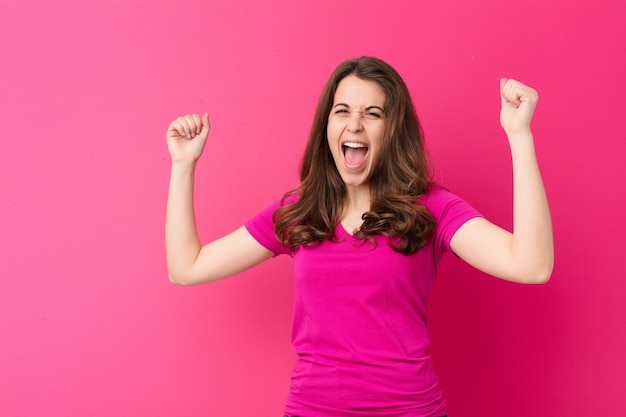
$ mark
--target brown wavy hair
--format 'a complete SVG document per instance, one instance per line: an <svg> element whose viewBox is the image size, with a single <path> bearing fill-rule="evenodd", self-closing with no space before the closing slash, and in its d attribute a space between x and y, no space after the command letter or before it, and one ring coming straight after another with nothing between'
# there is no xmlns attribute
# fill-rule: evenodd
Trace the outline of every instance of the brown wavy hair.
<svg viewBox="0 0 626 417"><path fill-rule="evenodd" d="M386 94L386 124L380 157L370 177L370 188L372 195L370 211L363 214L363 223L355 234L359 239L373 241L373 235L387 236L389 245L398 253L412 254L425 244L434 231L435 221L428 209L418 202L418 198L427 191L431 184L431 174L424 146L422 130L407 87L400 75L390 65L379 59L371 57L361 57L343 62L335 70L325 85L317 106L302 162L299 187L285 194L282 205L274 212L275 232L279 240L293 250L302 245L309 245L333 238L347 201L346 187L336 167L327 141L327 125L337 87L346 76L353 75L361 79L376 82ZM298 196L292 203L284 202L289 196Z"/></svg>

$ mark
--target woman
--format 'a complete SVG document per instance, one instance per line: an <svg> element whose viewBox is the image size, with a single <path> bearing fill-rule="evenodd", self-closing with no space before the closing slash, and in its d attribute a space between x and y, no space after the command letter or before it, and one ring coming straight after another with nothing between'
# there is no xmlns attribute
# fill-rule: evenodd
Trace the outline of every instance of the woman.
<svg viewBox="0 0 626 417"><path fill-rule="evenodd" d="M209 130L208 116L186 115L172 121L167 132L167 143L173 161L166 219L166 250L170 281L182 285L199 284L231 276L281 253L294 258L295 306L292 341L298 356L284 413L289 416L408 416L438 417L446 415L446 405L428 354L427 301L435 279L438 261L448 249L478 269L499 278L522 283L544 283L550 278L553 262L552 230L548 205L536 159L530 124L537 100L537 92L517 81L502 79L499 87L502 99L501 124L509 140L513 161L514 183L514 234L489 222L464 201L430 181L421 130L406 85L396 71L380 59L363 57L342 63L330 77L320 99L303 160L300 186L227 236L202 246L198 240L193 209L193 183L195 164L202 153Z"/></svg>

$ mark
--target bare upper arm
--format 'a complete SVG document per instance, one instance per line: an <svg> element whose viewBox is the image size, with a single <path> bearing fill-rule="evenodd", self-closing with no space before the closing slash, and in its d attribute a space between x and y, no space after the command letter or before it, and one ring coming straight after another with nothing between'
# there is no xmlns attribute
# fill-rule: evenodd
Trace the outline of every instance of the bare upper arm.
<svg viewBox="0 0 626 417"><path fill-rule="evenodd" d="M188 277L179 284L186 285L192 285L204 283L221 279L234 275L252 267L272 257L273 253L260 244L248 231L243 225L233 232L202 247Z"/></svg>
<svg viewBox="0 0 626 417"><path fill-rule="evenodd" d="M512 251L513 234L481 217L477 217L467 221L459 228L450 241L450 247L455 254L468 263L481 271L499 278L514 281L518 281L515 276L516 266Z"/></svg>

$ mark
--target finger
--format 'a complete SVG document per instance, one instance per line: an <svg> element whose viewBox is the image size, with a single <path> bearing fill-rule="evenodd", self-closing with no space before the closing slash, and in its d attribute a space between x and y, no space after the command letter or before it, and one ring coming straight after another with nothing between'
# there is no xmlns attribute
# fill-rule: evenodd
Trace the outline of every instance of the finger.
<svg viewBox="0 0 626 417"><path fill-rule="evenodd" d="M180 124L182 127L183 136L189 138L193 137L191 135L192 129L189 123L188 116L182 116L177 119Z"/></svg>
<svg viewBox="0 0 626 417"><path fill-rule="evenodd" d="M197 135L197 130L199 119L197 115L193 114L189 114L184 116L185 120L187 123L189 127L189 138L192 138ZM195 120L198 119L197 121Z"/></svg>
<svg viewBox="0 0 626 417"><path fill-rule="evenodd" d="M183 137L187 134L185 134L184 125L177 119L170 123L170 125L168 129L168 133L170 133L175 136L178 136Z"/></svg>
<svg viewBox="0 0 626 417"><path fill-rule="evenodd" d="M502 95L504 100L508 103L512 105L517 108L521 103L522 92L519 88L521 84L516 81L512 79L507 79L502 88ZM502 86L502 80L501 83Z"/></svg>
<svg viewBox="0 0 626 417"><path fill-rule="evenodd" d="M200 118L197 114L193 114L192 117L195 130L194 131L195 135L196 135L200 134L202 127L202 123Z"/></svg>

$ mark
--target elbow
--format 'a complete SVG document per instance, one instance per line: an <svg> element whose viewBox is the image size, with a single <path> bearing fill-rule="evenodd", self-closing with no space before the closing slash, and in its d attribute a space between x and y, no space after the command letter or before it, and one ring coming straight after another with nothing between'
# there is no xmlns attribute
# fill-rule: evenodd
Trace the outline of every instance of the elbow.
<svg viewBox="0 0 626 417"><path fill-rule="evenodd" d="M170 274L168 277L171 284L179 286L185 286L187 285L184 280L180 279L180 277L176 276Z"/></svg>
<svg viewBox="0 0 626 417"><path fill-rule="evenodd" d="M546 284L551 278L553 271L553 263L551 263L537 278L537 284Z"/></svg>
<svg viewBox="0 0 626 417"><path fill-rule="evenodd" d="M179 286L189 286L194 284L183 274L179 274L171 273L171 271L168 275L169 281L171 284Z"/></svg>
<svg viewBox="0 0 626 417"><path fill-rule="evenodd" d="M530 279L527 283L532 284L538 285L539 284L545 284L550 280L551 276L551 272L545 272L537 274Z"/></svg>
<svg viewBox="0 0 626 417"><path fill-rule="evenodd" d="M501 278L515 283L535 285L540 284L546 284L550 279L553 272L554 260L554 256L546 256L538 259L537 257L533 258L527 257L510 263L507 271L496 275Z"/></svg>
<svg viewBox="0 0 626 417"><path fill-rule="evenodd" d="M515 281L525 284L546 284L550 279L552 275L554 266L554 252L552 248L544 250L531 256L527 256L520 259L517 262L515 277Z"/></svg>
<svg viewBox="0 0 626 417"><path fill-rule="evenodd" d="M554 255L553 250L543 266L538 272L536 278L536 284L546 284L550 279L552 275L554 267Z"/></svg>
<svg viewBox="0 0 626 417"><path fill-rule="evenodd" d="M520 281L526 284L536 284L534 285L542 284L546 284L550 279L552 275L553 269L553 262L551 261L543 265L535 268L531 271L528 271Z"/></svg>
<svg viewBox="0 0 626 417"><path fill-rule="evenodd" d="M199 275L192 270L188 271L177 271L179 272L172 271L168 272L169 283L179 286L193 286L203 284L217 279L211 275Z"/></svg>

